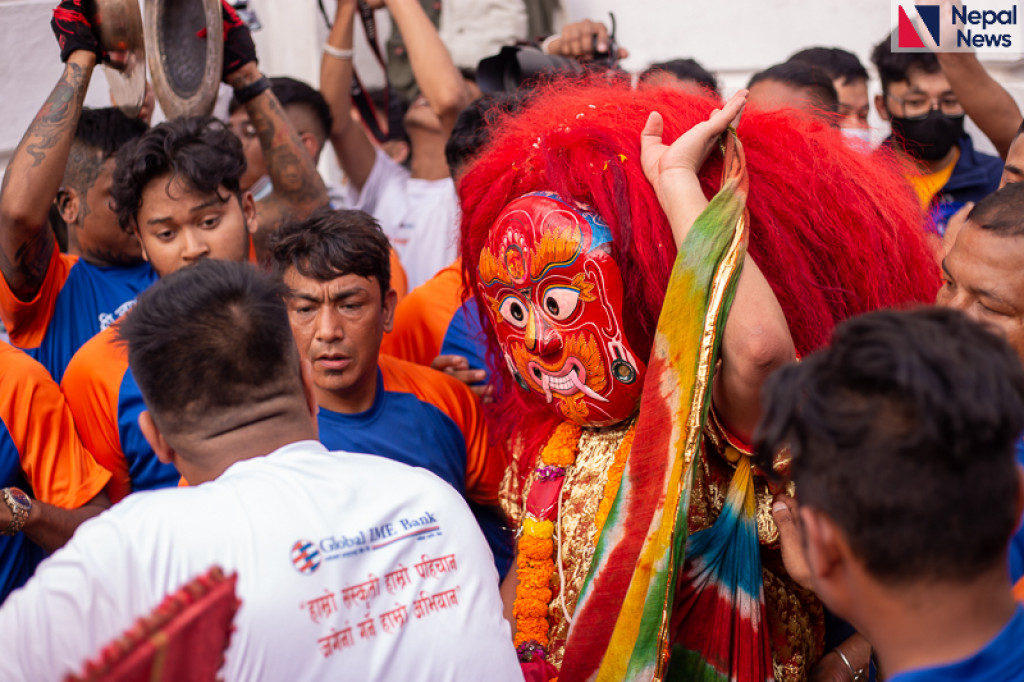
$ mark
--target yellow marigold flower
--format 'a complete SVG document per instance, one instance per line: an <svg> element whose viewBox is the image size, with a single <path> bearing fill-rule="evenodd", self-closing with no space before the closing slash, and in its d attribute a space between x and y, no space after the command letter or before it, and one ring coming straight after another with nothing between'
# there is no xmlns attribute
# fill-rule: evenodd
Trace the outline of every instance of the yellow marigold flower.
<svg viewBox="0 0 1024 682"><path fill-rule="evenodd" d="M523 537L532 536L536 538L549 538L553 536L554 528L553 522L548 520L537 520L527 516L524 521L523 530Z"/></svg>

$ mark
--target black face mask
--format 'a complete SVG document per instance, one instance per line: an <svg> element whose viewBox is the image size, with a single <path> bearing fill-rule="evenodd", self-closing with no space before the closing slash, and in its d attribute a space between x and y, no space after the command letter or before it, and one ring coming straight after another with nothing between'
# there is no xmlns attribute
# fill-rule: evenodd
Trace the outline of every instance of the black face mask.
<svg viewBox="0 0 1024 682"><path fill-rule="evenodd" d="M964 128L964 116L949 117L934 109L924 118L914 119L891 117L891 125L893 134L908 154L925 161L934 161L942 159L963 134Z"/></svg>

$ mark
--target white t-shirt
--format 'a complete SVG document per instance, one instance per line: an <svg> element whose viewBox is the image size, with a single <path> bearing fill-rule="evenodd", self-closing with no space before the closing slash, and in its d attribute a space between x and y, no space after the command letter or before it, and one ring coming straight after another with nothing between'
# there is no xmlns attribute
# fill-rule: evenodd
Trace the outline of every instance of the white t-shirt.
<svg viewBox="0 0 1024 682"><path fill-rule="evenodd" d="M411 178L409 171L378 149L373 167L362 189L351 201L355 208L365 211L377 219L399 257L407 276L409 290L419 286L456 259L458 252L460 214L457 194L452 179L429 180Z"/></svg>
<svg viewBox="0 0 1024 682"><path fill-rule="evenodd" d="M267 456L238 462L214 481L194 487L137 493L80 527L70 542L46 561L25 587L13 593L0 610L0 680L56 680L82 670L83 664L170 593L214 564L238 575L237 592L241 602L222 674L226 680L522 680L522 676L500 601L497 576L488 547L463 499L449 486L429 472L375 456L328 452L319 442L305 441L288 445Z"/></svg>

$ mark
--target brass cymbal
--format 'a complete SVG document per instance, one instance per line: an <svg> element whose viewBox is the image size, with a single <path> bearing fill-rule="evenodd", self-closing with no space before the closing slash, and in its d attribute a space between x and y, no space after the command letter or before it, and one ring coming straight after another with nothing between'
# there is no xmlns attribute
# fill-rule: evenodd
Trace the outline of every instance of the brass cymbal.
<svg viewBox="0 0 1024 682"><path fill-rule="evenodd" d="M138 0L94 0L95 13L90 19L97 31L101 46L109 54L109 62L104 64L104 73L113 99L127 116L134 117L138 115L144 101L146 77L146 55L142 17Z"/></svg>
<svg viewBox="0 0 1024 682"><path fill-rule="evenodd" d="M156 96L167 119L212 113L220 84L223 58L223 28L220 0L145 0L145 33L150 71ZM205 30L205 37L199 38L200 32Z"/></svg>

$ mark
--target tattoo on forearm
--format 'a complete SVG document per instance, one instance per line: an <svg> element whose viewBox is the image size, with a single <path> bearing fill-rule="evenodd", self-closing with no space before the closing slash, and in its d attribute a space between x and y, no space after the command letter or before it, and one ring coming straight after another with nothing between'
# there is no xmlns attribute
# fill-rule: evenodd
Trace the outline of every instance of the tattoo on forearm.
<svg viewBox="0 0 1024 682"><path fill-rule="evenodd" d="M29 301L35 296L44 279L56 242L53 231L47 226L17 249L12 263L4 250L0 248L0 270L12 291L20 300Z"/></svg>
<svg viewBox="0 0 1024 682"><path fill-rule="evenodd" d="M297 212L304 213L327 202L326 192L313 163L297 136L287 125L282 125L286 120L286 114L275 97L260 98L256 106L249 111L251 122L257 132L274 189L274 195Z"/></svg>
<svg viewBox="0 0 1024 682"><path fill-rule="evenodd" d="M68 131L74 112L81 109L86 90L82 85L86 77L83 68L78 64L71 63L30 127L25 136L25 150L33 159L32 167L38 167L45 159L46 151L54 147Z"/></svg>

